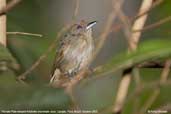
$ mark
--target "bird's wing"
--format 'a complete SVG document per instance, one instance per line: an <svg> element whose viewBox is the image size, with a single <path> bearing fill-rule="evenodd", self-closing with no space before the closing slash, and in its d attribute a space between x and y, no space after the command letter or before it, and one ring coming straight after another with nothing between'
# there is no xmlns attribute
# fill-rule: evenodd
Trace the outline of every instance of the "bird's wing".
<svg viewBox="0 0 171 114"><path fill-rule="evenodd" d="M66 46L70 46L68 45L70 41L71 40L66 40L70 38L67 37L63 37L59 42L59 47L57 53L56 51L55 59L53 63L52 72L51 71L52 77L55 71L57 67L58 69L59 67L59 66L63 60L64 56L64 50L68 47Z"/></svg>
<svg viewBox="0 0 171 114"><path fill-rule="evenodd" d="M75 36L66 37L60 41L60 45L59 50L56 55L53 67L52 74L54 74L56 68L58 68L61 72L65 74L66 73L70 75L71 77L72 75L72 74L78 70L79 70L79 67L82 61L82 57L85 51L84 50L86 45L85 40L84 40L81 38L77 39L79 38ZM83 45L80 45L81 44Z"/></svg>

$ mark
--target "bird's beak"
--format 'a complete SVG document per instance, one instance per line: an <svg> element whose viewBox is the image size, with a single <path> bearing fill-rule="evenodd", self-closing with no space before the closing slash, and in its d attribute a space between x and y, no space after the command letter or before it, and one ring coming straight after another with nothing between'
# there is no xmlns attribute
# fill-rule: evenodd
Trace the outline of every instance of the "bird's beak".
<svg viewBox="0 0 171 114"><path fill-rule="evenodd" d="M88 30L94 26L95 24L96 26L97 21L93 21L93 22L88 23L86 29L87 30Z"/></svg>

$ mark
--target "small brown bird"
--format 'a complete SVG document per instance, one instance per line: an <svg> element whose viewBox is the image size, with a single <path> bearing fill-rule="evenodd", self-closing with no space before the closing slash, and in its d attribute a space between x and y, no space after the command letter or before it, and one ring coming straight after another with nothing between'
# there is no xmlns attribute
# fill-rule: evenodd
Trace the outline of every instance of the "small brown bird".
<svg viewBox="0 0 171 114"><path fill-rule="evenodd" d="M93 55L94 43L94 41L92 37L92 28L96 23L96 21L95 21L88 23L84 22L86 21L82 21L78 24L75 24L71 26L61 40L59 45L59 49L56 55L53 67L51 76L50 85L57 87L65 87L67 82L68 82L75 76L83 69L89 66L90 63L89 62Z"/></svg>

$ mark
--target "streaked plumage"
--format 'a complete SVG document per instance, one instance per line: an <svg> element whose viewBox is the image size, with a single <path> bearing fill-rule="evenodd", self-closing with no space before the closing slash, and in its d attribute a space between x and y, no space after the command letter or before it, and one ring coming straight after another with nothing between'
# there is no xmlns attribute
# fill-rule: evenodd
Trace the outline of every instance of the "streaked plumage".
<svg viewBox="0 0 171 114"><path fill-rule="evenodd" d="M68 29L68 30L62 39L61 39L59 48L55 58L54 65L52 71L52 77L50 81L50 84L54 86L65 86L65 82L66 84L71 78L77 74L84 68L88 67L89 63L89 61L92 57L93 54L94 44L92 36L92 32L91 27L97 22L92 22L88 24L86 22L82 21L78 24L75 24Z"/></svg>

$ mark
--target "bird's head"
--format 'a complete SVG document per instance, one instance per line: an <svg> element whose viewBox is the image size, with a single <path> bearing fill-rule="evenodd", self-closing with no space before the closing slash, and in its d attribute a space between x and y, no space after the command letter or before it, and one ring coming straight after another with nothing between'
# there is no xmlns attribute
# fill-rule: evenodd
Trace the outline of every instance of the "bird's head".
<svg viewBox="0 0 171 114"><path fill-rule="evenodd" d="M75 24L72 26L71 25L70 34L73 35L83 35L81 34L91 35L92 33L92 28L95 24L96 25L97 22L95 21L91 21L93 22L88 23L83 20L79 23Z"/></svg>

